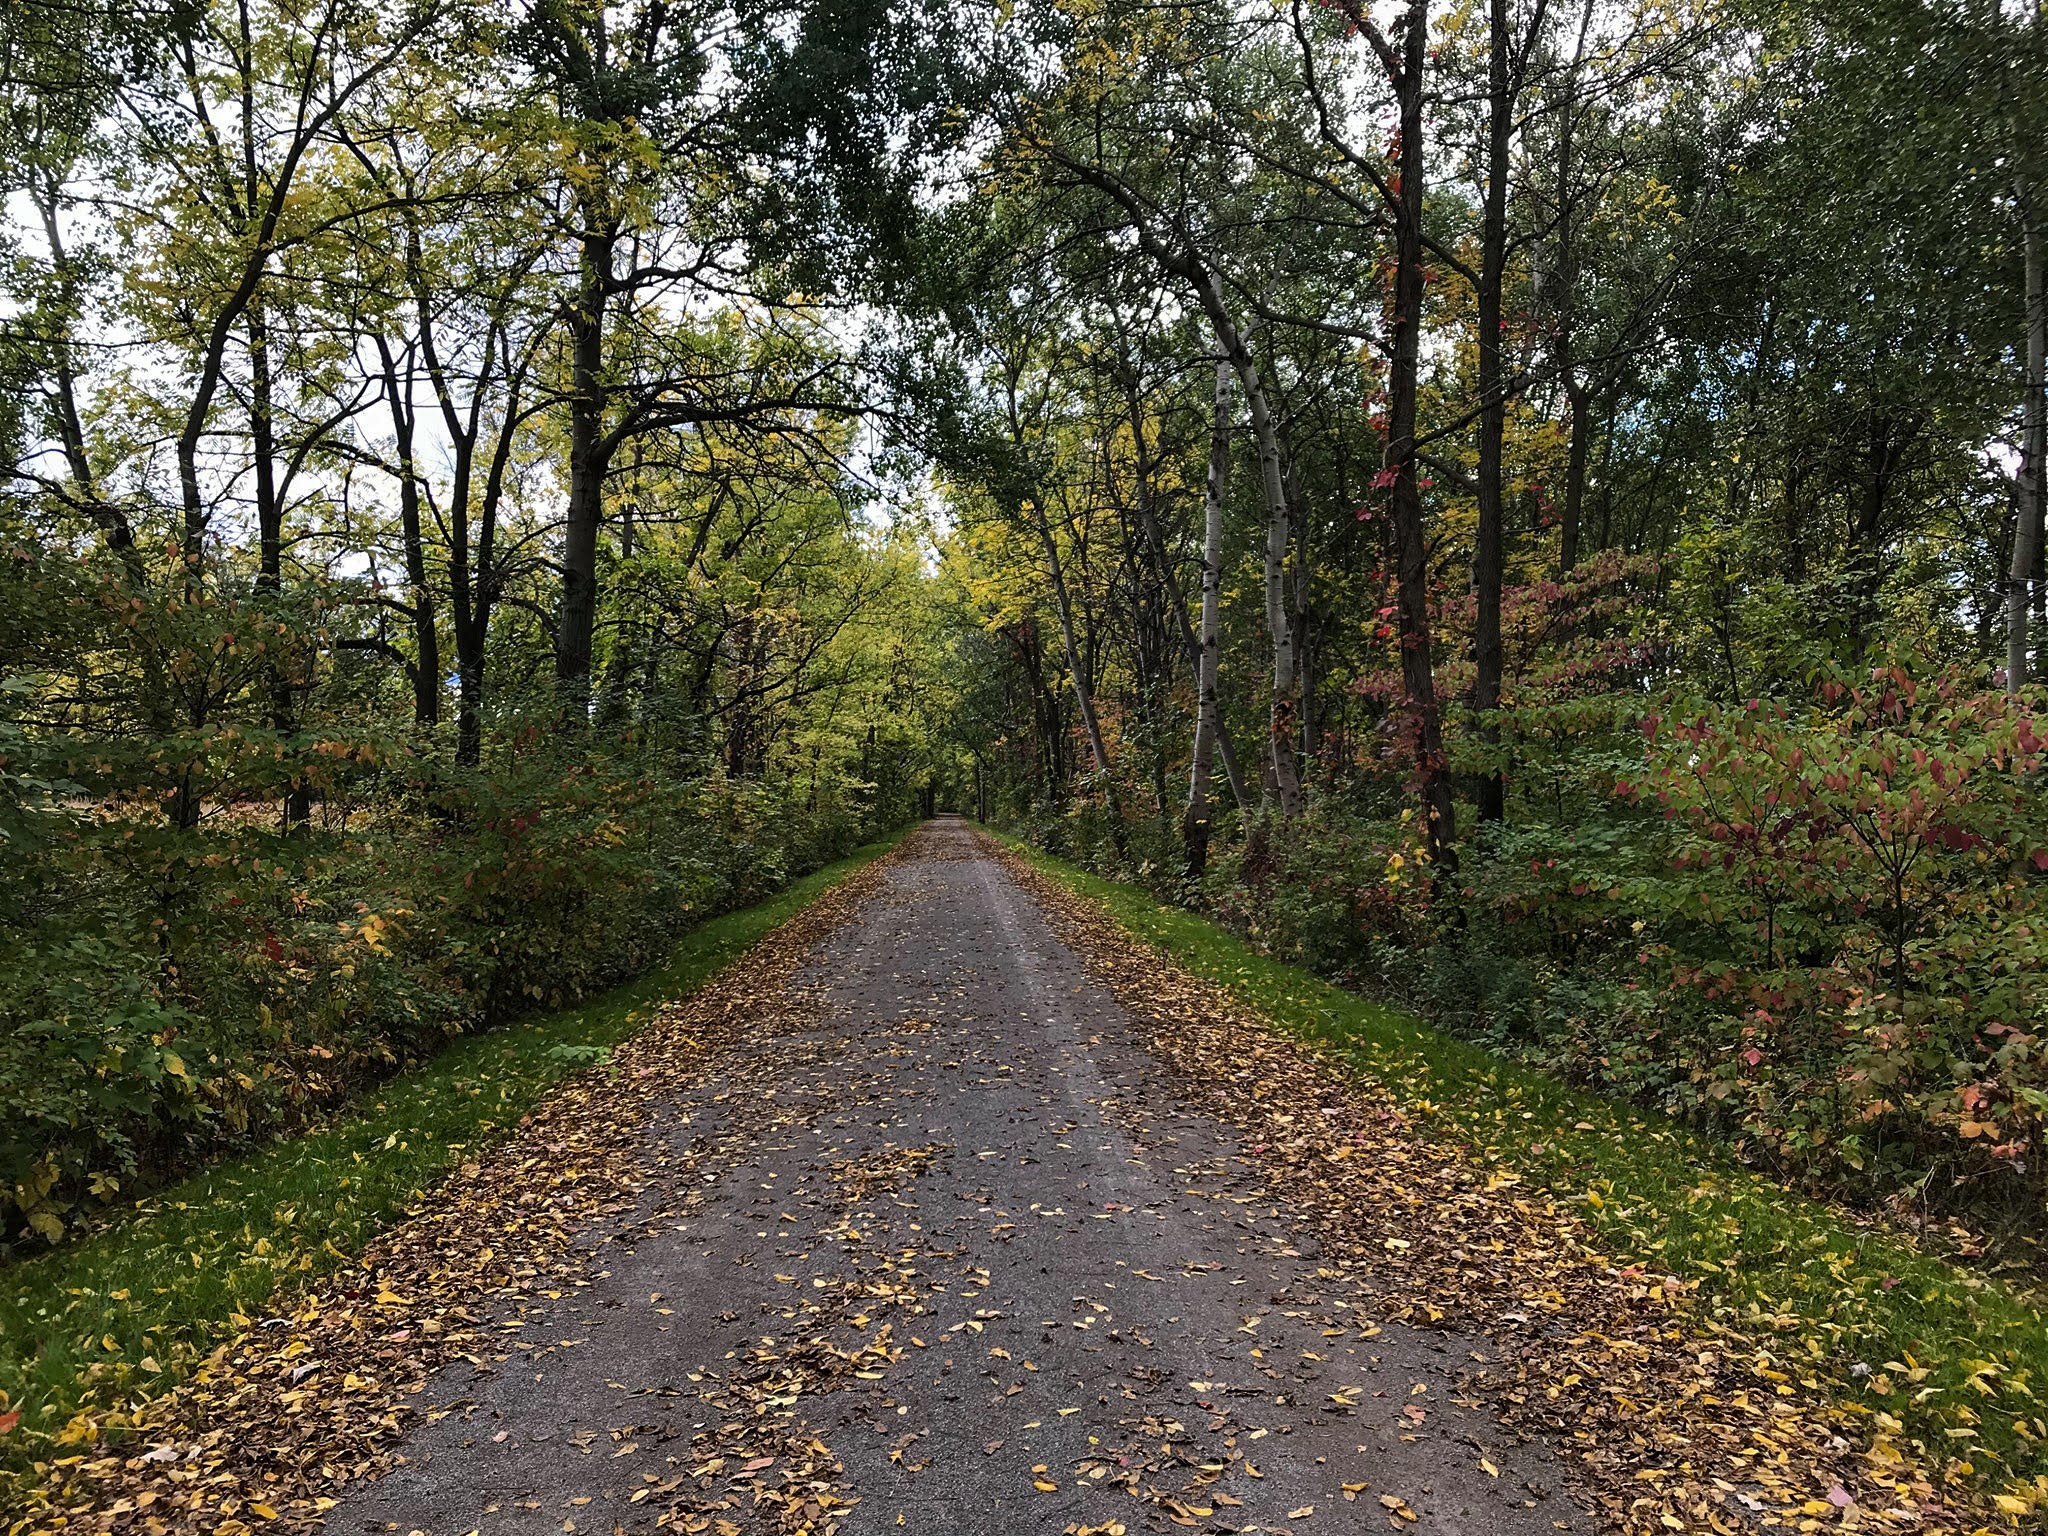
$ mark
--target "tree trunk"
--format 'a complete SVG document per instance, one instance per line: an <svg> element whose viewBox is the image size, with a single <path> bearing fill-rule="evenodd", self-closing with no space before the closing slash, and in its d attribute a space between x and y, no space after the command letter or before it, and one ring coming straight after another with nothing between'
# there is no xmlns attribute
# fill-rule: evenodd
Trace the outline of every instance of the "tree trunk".
<svg viewBox="0 0 2048 1536"><path fill-rule="evenodd" d="M455 624L458 687L456 761L460 766L475 767L481 763L481 738L485 675L485 661L482 624Z"/></svg>
<svg viewBox="0 0 2048 1536"><path fill-rule="evenodd" d="M1190 621L1170 575L1163 543L1155 527L1152 531L1152 558L1171 595L1171 603L1182 646L1195 681L1198 698L1201 692L1202 644L1195 624ZM1239 813L1249 810L1249 802L1230 730L1218 706L1214 719L1212 743L1216 759L1222 766L1227 788ZM1214 561L1220 570L1221 539L1220 527L1213 551L1205 545L1204 568ZM1218 677L1212 676L1210 686L1212 695L1220 698ZM1220 644L1217 667L1220 673ZM1223 448L1227 456L1227 435Z"/></svg>
<svg viewBox="0 0 2048 1536"><path fill-rule="evenodd" d="M416 661L413 674L415 722L423 728L433 728L441 721L441 683L437 607L426 567L419 484L412 470L411 443L401 445L406 477L400 492L401 528L408 582L411 592L411 613Z"/></svg>
<svg viewBox="0 0 2048 1536"><path fill-rule="evenodd" d="M1502 677L1501 611L1504 562L1503 458L1506 408L1502 337L1506 249L1506 214L1512 110L1509 70L1509 21L1506 0L1490 0L1488 87L1488 143L1482 207L1480 279L1477 290L1478 363L1477 520L1473 567L1475 606L1473 707L1481 739L1490 756L1500 743L1498 711ZM1478 786L1478 812L1482 824L1504 820L1504 777L1497 762L1483 767Z"/></svg>
<svg viewBox="0 0 2048 1536"><path fill-rule="evenodd" d="M1045 681L1038 627L1035 619L1028 616L1004 631L1024 672L1030 697L1033 741L1033 778L1042 775L1048 805L1064 803L1064 786L1058 742L1059 720L1052 690Z"/></svg>
<svg viewBox="0 0 2048 1536"><path fill-rule="evenodd" d="M1270 708L1270 753L1275 789L1283 817L1299 817L1304 808L1296 755L1296 729L1299 684L1295 638L1287 601L1286 561L1291 539L1291 513L1286 497L1277 433L1263 388L1247 384L1247 396L1268 511L1263 570L1266 620L1273 652L1273 681Z"/></svg>
<svg viewBox="0 0 2048 1536"><path fill-rule="evenodd" d="M514 437L509 419L500 426L479 504L474 544L467 510L471 465L468 447L462 450L451 509L450 573L458 674L458 763L475 768L481 761L482 716L485 703L487 639L502 580L496 559L496 521Z"/></svg>
<svg viewBox="0 0 2048 1536"><path fill-rule="evenodd" d="M282 515L276 480L276 453L272 373L265 308L260 302L252 302L247 313L247 340L251 369L250 430L259 542L259 563L256 586L272 602L281 593Z"/></svg>
<svg viewBox="0 0 2048 1536"><path fill-rule="evenodd" d="M1260 462L1260 481L1268 517L1265 563L1266 620L1274 658L1274 683L1269 719L1268 771L1284 816L1298 816L1304 806L1295 758L1294 723L1298 682L1293 631L1286 611L1285 562L1290 539L1291 519L1276 428L1257 364L1227 305L1221 281L1192 248L1176 250L1140 224L1141 243L1168 269L1188 280L1196 291L1222 353L1232 366L1246 395L1249 417Z"/></svg>
<svg viewBox="0 0 2048 1536"><path fill-rule="evenodd" d="M1314 587L1311 530L1302 509L1306 505L1291 463L1283 477L1289 503L1294 510L1293 531L1295 554L1293 603L1290 609L1297 665L1299 760L1304 772L1313 772L1319 749L1319 730L1313 594Z"/></svg>
<svg viewBox="0 0 2048 1536"><path fill-rule="evenodd" d="M1138 502L1155 578L1166 591L1199 698L1202 692L1202 642L1188 616L1171 571L1149 479L1149 465L1143 444L1142 416L1136 394L1127 384L1127 402L1139 455ZM1228 726L1218 708L1213 721L1212 743L1216 758L1220 760L1233 801L1240 814L1248 809L1249 804ZM1231 370L1229 362L1219 360L1219 388L1226 390L1217 407L1225 412L1222 439L1212 439L1212 458L1217 451L1228 457L1227 382ZM1213 543L1204 541L1204 575L1213 564L1220 572L1221 548L1221 525L1219 521ZM1213 697L1218 682L1212 673L1209 690Z"/></svg>
<svg viewBox="0 0 2048 1536"><path fill-rule="evenodd" d="M623 615L616 622L615 638L609 653L604 679L599 689L596 716L602 727L618 729L625 727L629 716L628 699L637 646L630 637L636 632L628 627ZM632 560L635 552L635 533L631 501L620 510L618 556L622 565Z"/></svg>
<svg viewBox="0 0 2048 1536"><path fill-rule="evenodd" d="M1612 546L1614 541L1613 465L1615 446L1615 431L1619 410L1619 389L1609 394L1605 423L1601 437L1602 459L1601 483L1598 490L1599 518L1593 547L1604 550Z"/></svg>
<svg viewBox="0 0 2048 1536"><path fill-rule="evenodd" d="M1195 292L1225 357L1237 372L1250 401L1255 433L1262 433L1262 462L1274 436L1256 366L1226 306L1221 283L1186 236L1170 242L1155 228L1142 202L1127 185L1101 167L1060 156L1061 161L1117 201L1129 216L1141 247L1166 271L1186 281ZM1245 809L1246 795L1228 735L1219 713L1217 743L1240 809ZM1285 730L1274 736L1288 748L1277 755L1285 758L1282 799L1300 805L1300 790ZM1278 457L1276 444L1272 456L1273 474L1265 480L1270 515L1276 508L1284 534L1287 507L1278 476ZM1293 668L1290 636L1283 625L1274 636L1276 676L1284 676L1291 687ZM1276 690L1276 710L1291 706L1291 695ZM1278 763L1275 755L1269 753L1269 763Z"/></svg>
<svg viewBox="0 0 2048 1536"><path fill-rule="evenodd" d="M1197 657L1197 713L1191 765L1189 800L1182 828L1187 879L1199 880L1205 872L1210 830L1211 755L1220 733L1217 679L1220 650L1220 594L1224 496L1228 469L1231 364L1221 359L1216 364L1213 421L1204 502L1204 527L1200 618Z"/></svg>
<svg viewBox="0 0 2048 1536"><path fill-rule="evenodd" d="M1065 658L1074 696L1090 746L1095 774L1104 789L1113 840L1120 858L1127 855L1128 849L1120 801L1089 681L1078 642L1070 598L1056 542L1042 506L1033 498L1030 503L1032 515L1048 563L1062 635Z"/></svg>
<svg viewBox="0 0 2048 1536"><path fill-rule="evenodd" d="M2006 687L2015 694L2029 682L2029 592L2042 551L2044 521L2048 521L2048 274L2044 274L2048 243L2034 185L2024 182L2019 189L2024 243L2026 340L2021 463L2019 468L2017 516L2007 601L2008 654Z"/></svg>
<svg viewBox="0 0 2048 1536"><path fill-rule="evenodd" d="M65 460L81 505L101 529L109 548L120 561L128 581L138 594L147 588L147 574L129 520L119 505L102 494L87 448L78 400L78 381L72 343L72 328L79 309L80 275L66 248L60 219L61 193L55 174L28 187L29 197L39 213L57 285L61 323L50 343L53 365L54 401ZM161 697L158 683L151 681L151 692Z"/></svg>
<svg viewBox="0 0 2048 1536"><path fill-rule="evenodd" d="M580 245L578 296L569 323L571 346L571 389L568 504L563 546L561 610L557 638L556 673L563 720L575 728L587 727L597 591L596 556L608 455L604 442L605 387L602 375L606 303L612 272L613 232L593 211Z"/></svg>
<svg viewBox="0 0 2048 1536"><path fill-rule="evenodd" d="M1395 476L1390 504L1397 548L1398 608L1404 689L1412 723L1429 855L1440 874L1456 869L1455 810L1443 747L1440 712L1433 671L1431 623L1428 608L1427 543L1418 476L1416 441L1425 269L1423 229L1425 72L1428 50L1427 0L1414 0L1406 12L1402 70L1397 82L1400 110L1395 273L1389 383L1388 454Z"/></svg>
<svg viewBox="0 0 2048 1536"><path fill-rule="evenodd" d="M1586 388L1578 379L1570 363L1568 350L1562 344L1559 349L1570 418L1568 451L1559 558L1560 574L1569 574L1579 561L1585 488L1587 481L1591 441L1590 402Z"/></svg>
<svg viewBox="0 0 2048 1536"><path fill-rule="evenodd" d="M250 425L259 541L259 566L255 587L272 610L272 623L280 622L274 611L282 592L282 537L283 509L276 474L276 447L273 374L265 307L260 298L252 300L246 313L246 335L251 367ZM295 731L295 713L284 645L270 647L265 668L271 728L282 740ZM310 789L294 774L286 789L281 812L287 833L304 824L310 817Z"/></svg>
<svg viewBox="0 0 2048 1536"><path fill-rule="evenodd" d="M411 353L402 378L389 342L380 334L375 339L380 355L398 459L400 529L410 600L415 660L413 672L415 724L431 729L440 721L441 678L436 605L427 572L420 483L415 456L416 419L411 390L417 374Z"/></svg>
<svg viewBox="0 0 2048 1536"><path fill-rule="evenodd" d="M1265 616L1274 659L1274 682L1270 708L1268 765L1272 787L1285 817L1299 816L1303 807L1294 741L1298 682L1294 636L1286 601L1286 556L1291 537L1291 518L1276 427L1257 364L1225 305L1221 285L1214 273L1184 257L1182 269L1192 273L1221 350L1232 366L1246 395L1249 416L1260 465L1260 482L1267 511L1267 535L1264 558Z"/></svg>

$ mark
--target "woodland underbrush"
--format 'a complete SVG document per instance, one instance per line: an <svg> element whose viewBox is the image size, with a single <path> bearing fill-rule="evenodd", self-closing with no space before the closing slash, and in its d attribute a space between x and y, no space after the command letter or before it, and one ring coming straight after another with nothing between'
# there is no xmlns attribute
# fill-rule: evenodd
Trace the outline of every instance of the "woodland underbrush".
<svg viewBox="0 0 2048 1536"><path fill-rule="evenodd" d="M2048 806L2036 783L2047 744L2027 706L1953 675L1887 667L1855 679L1827 676L1796 698L1619 705L1596 740L1545 756L1532 730L1510 775L1509 817L1466 836L1456 869L1436 868L1398 792L1324 792L1292 823L1267 813L1223 817L1203 877L1186 879L1176 827L1166 817L1128 823L1121 859L1100 804L1033 812L1017 828L1042 850L1144 885L1225 925L1268 955L1404 1007L1507 1056L1726 1137L1747 1164L1795 1185L1882 1212L1970 1255L2035 1265L2048 1179L2041 1144L2048 1093L2048 988L2042 975L2048 911Z"/></svg>
<svg viewBox="0 0 2048 1536"><path fill-rule="evenodd" d="M534 1012L511 1024L454 1041L415 1070L397 1073L365 1090L307 1134L273 1139L123 1206L85 1231L0 1268L0 1383L0 1450L0 1505L40 1478L46 1459L120 1439L143 1406L199 1367L213 1347L335 1268L357 1260L372 1240L419 1205L448 1173L501 1139L559 1084L609 1062L613 1047L648 1026L663 1005L692 993L824 891L894 846L899 832L789 882L776 895L693 925L659 961L632 981L567 1008Z"/></svg>
<svg viewBox="0 0 2048 1536"><path fill-rule="evenodd" d="M1999 1520L1969 1529L2006 1529L2048 1507L2048 1471L2035 1392L2048 1366L2040 1290L2010 1282L1834 1201L1807 1197L1734 1157L1725 1134L1586 1088L1425 1023L1411 1010L1332 985L1266 954L1219 924L1130 882L1107 880L1032 850L1025 855L1196 979L1215 984L1272 1028L1310 1044L1328 1065L1349 1074L1406 1132L1449 1142L1485 1169L1485 1188L1516 1205L1553 1203L1590 1227L1617 1275L1684 1292L1692 1319L1772 1397L1798 1389L1832 1398L1844 1434L1880 1468L1925 1467L1960 1508L1994 1505Z"/></svg>
<svg viewBox="0 0 2048 1536"><path fill-rule="evenodd" d="M0 925L0 1249L32 1249L229 1151L315 1123L367 1087L426 1059L453 1038L595 994L665 960L685 928L760 899L867 840L872 829L846 798L790 783L673 777L639 757L528 752L493 770L466 769L363 748L301 820L287 828L277 800L208 804L195 827L182 831L153 805L43 800L46 813L15 842L4 894L12 921Z"/></svg>

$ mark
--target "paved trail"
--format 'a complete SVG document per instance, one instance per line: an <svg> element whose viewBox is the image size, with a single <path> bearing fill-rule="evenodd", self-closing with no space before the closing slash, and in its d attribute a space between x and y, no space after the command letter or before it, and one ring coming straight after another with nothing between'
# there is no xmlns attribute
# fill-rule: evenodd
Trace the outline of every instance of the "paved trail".
<svg viewBox="0 0 2048 1536"><path fill-rule="evenodd" d="M329 1532L784 1531L807 1515L762 1487L798 1460L817 1494L807 1514L849 1535L1003 1536L1079 1530L1297 1532L1409 1529L1466 1536L1595 1528L1557 1485L1556 1461L1543 1446L1518 1444L1459 1384L1486 1341L1374 1323L1364 1297L1319 1268L1314 1242L1284 1193L1266 1189L1225 1130L1186 1109L1110 994L1090 981L1029 898L956 822L924 831L856 920L820 945L808 976L816 1028L774 1041L675 1109L664 1125L669 1170L629 1225L593 1237L590 1279L507 1331L506 1358L443 1371L394 1471L342 1501Z"/></svg>

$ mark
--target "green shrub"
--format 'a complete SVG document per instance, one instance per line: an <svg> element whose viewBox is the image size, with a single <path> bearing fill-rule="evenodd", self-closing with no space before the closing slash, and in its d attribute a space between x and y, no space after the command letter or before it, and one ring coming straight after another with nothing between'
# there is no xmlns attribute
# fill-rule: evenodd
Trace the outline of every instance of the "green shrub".
<svg viewBox="0 0 2048 1536"><path fill-rule="evenodd" d="M560 760L534 755L498 772L465 772L379 751L360 755L309 824L286 833L269 807L259 816L229 805L185 833L143 807L72 822L37 858L38 901L14 891L18 910L35 914L0 938L0 1240L53 1240L107 1199L157 1185L230 1148L312 1123L366 1085L429 1056L451 1037L594 994L660 961L687 927L767 895L867 839L865 819L829 798L787 784L670 778L629 757Z"/></svg>
<svg viewBox="0 0 2048 1536"><path fill-rule="evenodd" d="M1117 869L1099 809L1026 826L1038 845L1198 907L1275 957L1421 1010L1440 1026L1573 1081L1599 1087L1728 1134L1749 1161L1833 1192L2038 1219L2048 1182L2041 1145L2048 1109L2048 815L2048 725L1977 674L1890 661L1853 673L1825 669L1791 696L1736 702L1560 691L1552 702L1524 700L1498 757L1517 763L1507 823L1469 832L1455 879L1432 881L1411 823L1322 797L1292 825L1262 813L1212 848L1211 872L1198 893L1178 888L1177 870Z"/></svg>

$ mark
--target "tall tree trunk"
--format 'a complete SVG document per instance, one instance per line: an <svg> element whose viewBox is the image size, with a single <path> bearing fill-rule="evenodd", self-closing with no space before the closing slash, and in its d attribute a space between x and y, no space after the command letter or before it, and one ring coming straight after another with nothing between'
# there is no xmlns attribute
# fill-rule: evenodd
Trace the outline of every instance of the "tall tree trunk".
<svg viewBox="0 0 2048 1536"><path fill-rule="evenodd" d="M448 553L452 628L456 654L457 688L456 764L466 767L480 766L483 709L485 693L486 642L492 603L492 565L488 547L488 529L473 551L467 509L467 475L457 474L450 512L451 538Z"/></svg>
<svg viewBox="0 0 2048 1536"><path fill-rule="evenodd" d="M1412 0L1404 18L1402 66L1396 81L1400 112L1395 267L1389 382L1388 455L1395 473L1390 505L1397 549L1398 609L1404 689L1412 725L1429 855L1440 874L1456 869L1455 809L1443 746L1440 709L1435 686L1428 595L1427 543L1418 475L1416 440L1425 272L1423 217L1425 71L1428 54L1428 0Z"/></svg>
<svg viewBox="0 0 2048 1536"><path fill-rule="evenodd" d="M1260 469L1260 482L1267 513L1267 534L1264 553L1265 616L1273 655L1273 686L1269 717L1269 750L1267 757L1270 779L1284 817L1298 817L1304 806L1295 756L1295 728L1298 682L1294 632L1287 609L1286 558L1291 538L1291 519L1277 429L1257 363L1225 304L1221 283L1214 273L1185 254L1176 269L1192 276L1222 353L1229 360L1244 391Z"/></svg>
<svg viewBox="0 0 2048 1536"><path fill-rule="evenodd" d="M1481 739L1490 755L1500 742L1498 711L1503 669L1501 619L1504 554L1503 457L1506 408L1502 337L1506 250L1506 214L1513 104L1509 76L1509 20L1506 0L1490 0L1488 87L1488 138L1482 206L1480 279L1476 293L1479 413L1477 420L1477 523L1473 567L1475 605L1473 706ZM1504 819L1504 778L1498 763L1483 768L1478 787L1478 814L1483 824Z"/></svg>
<svg viewBox="0 0 2048 1536"><path fill-rule="evenodd" d="M1138 447L1138 502L1154 576L1165 590L1188 664L1193 674L1198 698L1202 691L1202 644L1181 600L1168 558L1149 476L1150 464L1142 433L1142 414L1136 390L1126 381L1127 405ZM1220 760L1236 808L1241 814L1250 807L1228 726L1218 709L1213 722L1212 743L1216 759ZM1212 437L1211 454L1219 452L1228 457L1228 380L1233 370L1226 360L1218 360L1219 389L1224 390L1217 407L1224 412L1221 441ZM1204 540L1204 582L1212 564L1220 571L1221 549L1221 525L1219 520L1213 545ZM1212 671L1209 687L1212 696L1216 694L1217 680Z"/></svg>
<svg viewBox="0 0 2048 1536"><path fill-rule="evenodd" d="M484 624L475 621L465 622L458 617L454 625L457 656L457 736L456 761L460 766L473 767L480 765L485 676Z"/></svg>
<svg viewBox="0 0 2048 1536"><path fill-rule="evenodd" d="M247 343L251 368L250 428L259 543L259 563L256 587L268 600L275 601L281 591L282 515L276 479L276 453L273 382L266 313L262 302L252 302L247 313Z"/></svg>
<svg viewBox="0 0 2048 1536"><path fill-rule="evenodd" d="M252 300L246 313L246 336L251 368L250 420L260 562L255 586L277 622L274 610L282 595L283 509L276 474L276 443L273 370L265 306L259 298ZM296 731L292 683L286 669L285 646L272 646L265 667L271 729L282 739ZM295 774L288 785L281 810L286 831L304 824L310 816L310 791Z"/></svg>
<svg viewBox="0 0 2048 1536"><path fill-rule="evenodd" d="M2031 587L2032 624L2031 629L2033 652L2029 676L2038 682L2048 671L2048 530L2044 530L2042 510L2037 500L2034 515L2034 544L2035 562Z"/></svg>
<svg viewBox="0 0 2048 1536"><path fill-rule="evenodd" d="M1299 680L1296 641L1287 600L1286 559L1292 541L1290 508L1286 497L1277 431L1263 388L1247 384L1247 396L1268 511L1263 567L1266 620L1273 653L1273 679L1270 709L1270 756L1276 794L1284 817L1295 818L1304 810L1296 753Z"/></svg>
<svg viewBox="0 0 2048 1536"><path fill-rule="evenodd" d="M409 594L409 615L413 627L415 663L412 670L415 723L428 729L439 724L442 681L436 603L428 576L422 510L422 494L415 453L417 418L412 396L416 377L415 354L409 352L403 375L389 341L381 335L375 336L398 459L400 530Z"/></svg>
<svg viewBox="0 0 2048 1536"><path fill-rule="evenodd" d="M2029 682L2029 593L2043 549L2044 521L2048 521L2048 273L2044 273L2044 261L2048 261L2048 235L2044 235L2040 195L2032 182L2023 182L2018 193L2023 222L2026 342L2021 461L2018 476L2017 519L2008 587L2007 615L2008 647L2006 691L2016 693Z"/></svg>
<svg viewBox="0 0 2048 1536"><path fill-rule="evenodd" d="M147 586L147 573L129 521L120 505L103 494L89 456L78 401L78 381L71 334L79 308L80 273L68 253L61 222L61 190L54 171L30 184L27 192L39 215L58 287L59 329L50 341L57 422L64 455L78 501L102 532L108 547L120 561L129 584L139 595ZM154 677L149 684L153 697L161 700L160 682Z"/></svg>
<svg viewBox="0 0 2048 1536"><path fill-rule="evenodd" d="M1284 482L1290 507L1294 509L1293 538L1295 552L1293 601L1290 610L1297 666L1299 760L1306 772L1312 772L1319 749L1319 731L1313 598L1313 568L1311 530L1303 509L1306 505L1291 461L1286 468Z"/></svg>
<svg viewBox="0 0 2048 1536"><path fill-rule="evenodd" d="M571 382L568 504L563 546L561 607L557 637L556 677L564 722L579 728L587 726L597 592L596 557L608 456L604 440L605 385L602 377L605 317L615 237L609 224L592 209L580 244L578 294L570 320Z"/></svg>
<svg viewBox="0 0 2048 1536"><path fill-rule="evenodd" d="M636 645L628 637L634 632L623 627L623 619L608 658L603 682L598 691L597 718L601 725L613 728L624 727L628 717L628 694L634 667ZM635 531L630 500L621 510L619 526L619 561L623 564L632 560L635 550Z"/></svg>
<svg viewBox="0 0 2048 1536"><path fill-rule="evenodd" d="M1249 418L1260 463L1260 483L1268 517L1264 575L1266 620L1273 657L1273 690L1270 704L1268 770L1283 815L1292 818L1302 813L1303 800L1295 758L1294 728L1298 683L1294 635L1287 611L1284 567L1292 529L1278 435L1261 374L1244 336L1231 314L1219 276L1192 248L1173 248L1146 225L1140 216L1138 226L1141 242L1162 266L1191 282L1223 355L1230 362L1245 393Z"/></svg>
<svg viewBox="0 0 2048 1536"><path fill-rule="evenodd" d="M1189 283L1209 320L1221 352L1230 361L1245 389L1262 462L1262 480L1270 518L1278 524L1284 561L1285 537L1288 521L1276 436L1255 362L1227 306L1221 281L1183 233L1170 240L1161 234L1145 204L1129 186L1103 168L1051 151L1053 157L1117 201L1125 210L1142 249L1165 271ZM1294 678L1293 637L1284 622L1272 630L1276 679L1273 738L1281 747L1268 755L1284 810L1291 805L1297 814L1301 804L1299 782L1292 756L1291 729ZM1243 784L1219 715L1218 746L1241 809L1245 803Z"/></svg>
<svg viewBox="0 0 2048 1536"><path fill-rule="evenodd" d="M1569 574L1579 562L1585 489L1587 481L1591 441L1590 401L1587 389L1578 378L1569 358L1568 344L1561 344L1559 350L1570 419L1565 489L1560 540L1559 574Z"/></svg>
<svg viewBox="0 0 2048 1536"><path fill-rule="evenodd" d="M505 479L515 436L509 417L500 427L484 477L484 486L478 502L473 542L468 506L473 471L472 440L461 445L450 515L453 536L449 552L452 607L451 620L457 647L458 695L457 763L475 768L481 761L482 719L486 698L487 641L491 622L500 593L501 575L496 556L497 513L504 493Z"/></svg>
<svg viewBox="0 0 2048 1536"><path fill-rule="evenodd" d="M1051 578L1073 696L1080 711L1091 752L1095 774L1105 793L1113 840L1120 858L1129 854L1120 801L1089 678L1078 641L1071 600L1056 542L1043 506L1033 497L1029 503Z"/></svg>
<svg viewBox="0 0 2048 1536"><path fill-rule="evenodd" d="M1205 872L1210 830L1211 755L1219 737L1220 713L1216 688L1220 653L1220 595L1224 500L1228 467L1231 364L1220 358L1216 364L1213 419L1204 502L1204 527L1197 671L1197 712L1191 764L1189 800L1182 830L1187 879L1199 880Z"/></svg>
<svg viewBox="0 0 2048 1536"><path fill-rule="evenodd" d="M420 485L413 464L413 449L408 421L408 437L399 445L404 476L400 492L401 533L408 580L416 662L414 670L414 707L416 724L429 728L439 725L442 682L436 602L427 571L421 513Z"/></svg>
<svg viewBox="0 0 2048 1536"><path fill-rule="evenodd" d="M1065 801L1058 742L1058 713L1051 689L1045 680L1037 621L1028 616L1004 631L1024 672L1031 705L1033 747L1032 760L1034 779L1042 774L1047 803L1057 805Z"/></svg>

